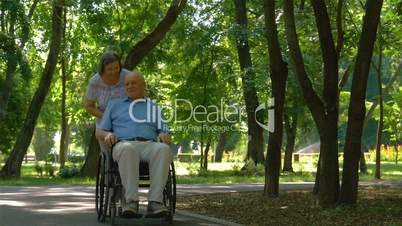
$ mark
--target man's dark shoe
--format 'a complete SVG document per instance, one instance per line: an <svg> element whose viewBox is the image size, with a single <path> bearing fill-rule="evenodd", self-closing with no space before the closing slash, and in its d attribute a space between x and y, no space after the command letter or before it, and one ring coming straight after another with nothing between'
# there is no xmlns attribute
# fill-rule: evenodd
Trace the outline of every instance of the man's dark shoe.
<svg viewBox="0 0 402 226"><path fill-rule="evenodd" d="M157 218L166 216L167 212L168 214L168 209L161 203L153 201L150 201L148 204L147 214L146 217L149 218Z"/></svg>
<svg viewBox="0 0 402 226"><path fill-rule="evenodd" d="M127 203L124 207L123 205L123 209L121 217L124 218L141 218L142 216L143 215L139 213L139 203L137 202L129 202L131 203Z"/></svg>

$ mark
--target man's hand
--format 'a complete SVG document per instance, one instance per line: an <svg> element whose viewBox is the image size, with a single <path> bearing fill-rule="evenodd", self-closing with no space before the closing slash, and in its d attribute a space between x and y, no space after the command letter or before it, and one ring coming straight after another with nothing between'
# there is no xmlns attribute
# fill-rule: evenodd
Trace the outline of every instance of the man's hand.
<svg viewBox="0 0 402 226"><path fill-rule="evenodd" d="M169 144L171 143L171 138L169 134L165 133L160 133L158 137L160 141L164 143Z"/></svg>
<svg viewBox="0 0 402 226"><path fill-rule="evenodd" d="M104 138L104 142L110 146L111 146L116 143L117 143L117 138L114 134L109 132Z"/></svg>

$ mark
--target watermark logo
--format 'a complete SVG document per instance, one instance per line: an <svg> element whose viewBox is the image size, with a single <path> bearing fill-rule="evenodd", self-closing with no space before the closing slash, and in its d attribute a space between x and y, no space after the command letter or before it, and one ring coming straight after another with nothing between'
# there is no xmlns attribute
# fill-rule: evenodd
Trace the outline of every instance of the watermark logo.
<svg viewBox="0 0 402 226"><path fill-rule="evenodd" d="M254 114L254 118L258 125L264 129L272 133L274 132L275 116L274 106L275 106L274 102L274 98L270 99L269 100L269 101L265 103L260 104L256 109ZM262 110L267 110L268 112L268 124L266 125L262 122L259 121L257 117L257 113Z"/></svg>
<svg viewBox="0 0 402 226"><path fill-rule="evenodd" d="M161 106L155 104L156 102L149 99L139 99L131 102L129 108L129 116L132 121L138 123L155 123L155 124L159 130L169 123L175 123L175 130L184 131L190 131L197 132L202 130L207 131L226 131L235 130L236 128L235 124L240 124L242 121L242 116L246 115L246 108L237 104L225 104L225 102L222 98L219 105L210 105L206 106L202 105L195 105L190 101L186 99L175 99L172 106L163 105ZM254 119L261 128L270 132L274 132L274 99L270 99L270 100L259 105L254 112ZM261 122L257 116L260 111L267 111L268 119L268 123ZM201 124L200 126L194 125L192 124Z"/></svg>

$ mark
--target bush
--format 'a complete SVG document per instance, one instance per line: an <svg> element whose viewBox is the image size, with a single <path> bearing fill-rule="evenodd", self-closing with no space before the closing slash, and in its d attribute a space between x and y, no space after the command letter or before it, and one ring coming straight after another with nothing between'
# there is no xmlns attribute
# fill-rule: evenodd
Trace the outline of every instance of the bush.
<svg viewBox="0 0 402 226"><path fill-rule="evenodd" d="M43 165L38 162L36 162L34 167L35 171L38 175L43 176L43 171L44 169Z"/></svg>
<svg viewBox="0 0 402 226"><path fill-rule="evenodd" d="M248 160L243 167L239 173L240 175L245 176L261 176L265 175L265 166L262 164L258 164L256 165L253 160Z"/></svg>
<svg viewBox="0 0 402 226"><path fill-rule="evenodd" d="M70 178L75 177L80 175L80 172L78 168L74 167L70 168L72 167L66 167L62 168L59 172L59 176L62 178Z"/></svg>
<svg viewBox="0 0 402 226"><path fill-rule="evenodd" d="M392 162L396 161L396 157L398 156L398 161L398 162L402 161L402 154L400 149L397 156L397 151L396 153L395 148L394 146L383 147L385 146L383 144L381 147L381 161L388 161ZM373 161L374 162L376 158L376 150L375 148L369 150L370 155L369 156L369 161Z"/></svg>
<svg viewBox="0 0 402 226"><path fill-rule="evenodd" d="M191 162L191 164L190 162L186 168L189 173L190 176L198 175L199 173L199 164L198 164Z"/></svg>
<svg viewBox="0 0 402 226"><path fill-rule="evenodd" d="M239 163L235 163L232 167L232 170L236 172L239 172L241 168L241 167Z"/></svg>
<svg viewBox="0 0 402 226"><path fill-rule="evenodd" d="M46 173L48 173L46 174L53 177L54 175L55 170L55 166L54 166L51 164L45 164L44 168Z"/></svg>

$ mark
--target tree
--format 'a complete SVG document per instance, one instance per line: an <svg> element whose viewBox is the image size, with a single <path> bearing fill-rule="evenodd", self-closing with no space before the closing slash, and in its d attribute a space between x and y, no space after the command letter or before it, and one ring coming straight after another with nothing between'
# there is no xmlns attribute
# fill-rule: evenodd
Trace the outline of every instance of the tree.
<svg viewBox="0 0 402 226"><path fill-rule="evenodd" d="M380 170L381 166L381 152L382 138L384 123L384 114L383 99L382 78L382 57L383 53L381 32L381 22L379 22L378 41L378 47L379 51L378 58L378 69L377 73L378 87L379 96L380 110L380 116L378 124L377 133L376 155L376 161L375 176L376 180L381 178L381 174Z"/></svg>
<svg viewBox="0 0 402 226"><path fill-rule="evenodd" d="M49 89L56 66L60 47L62 32L63 5L64 1L59 0L53 2L52 25L52 33L50 41L49 53L47 58L45 67L43 70L40 83L32 99L25 118L23 127L20 132L17 138L16 143L6 163L1 170L0 175L7 177L20 177L20 171L23 158L31 141L35 125L39 115L39 113Z"/></svg>
<svg viewBox="0 0 402 226"><path fill-rule="evenodd" d="M284 118L286 135L286 147L285 151L284 162L283 171L286 172L293 172L292 161L292 160L295 144L297 129L297 125L298 115L299 114L295 113L291 116L285 114Z"/></svg>
<svg viewBox="0 0 402 226"><path fill-rule="evenodd" d="M171 27L176 21L181 12L183 11L187 3L187 0L173 0L165 16L159 23L154 30L147 35L140 41L133 46L132 46L124 63L124 67L131 70L135 68L147 55L165 36ZM94 169L93 165L97 166L98 155L100 148L95 136L91 136L91 138L96 140L91 140L85 162L81 170L81 175L92 176L96 176L96 166Z"/></svg>
<svg viewBox="0 0 402 226"><path fill-rule="evenodd" d="M247 13L246 0L234 0L236 13L236 21L238 28L238 32L236 35L236 44L240 66L243 89L243 95L247 114L248 136L247 154L246 159L252 159L255 164L264 162L263 147L263 129L258 125L256 120L261 121L261 114L256 114L256 110L259 105L259 103L255 86L255 73L253 67L248 40L247 29Z"/></svg>
<svg viewBox="0 0 402 226"><path fill-rule="evenodd" d="M295 74L301 88L304 99L312 115L320 136L320 149L319 172L317 172L319 179L318 193L320 205L326 207L335 205L338 199L339 185L338 152L337 135L338 113L338 62L336 48L332 36L330 22L326 7L325 2L320 0L312 0L311 3L313 7L317 26L324 68L323 74L324 80L323 99L320 98L315 91L305 69L303 58L299 45L298 37L296 31L293 4L293 0L284 0L284 13L286 36L290 52L290 56L295 69Z"/></svg>
<svg viewBox="0 0 402 226"><path fill-rule="evenodd" d="M363 126L365 115L365 99L368 75L372 56L374 43L376 39L377 28L380 20L380 14L383 0L376 1L368 0L366 3L366 7L359 44L353 76L351 95L348 113L348 120L346 136L345 140L344 157L342 183L339 200L342 203L351 204L356 203L357 197L359 175L358 174L358 164L361 153L361 141Z"/></svg>
<svg viewBox="0 0 402 226"><path fill-rule="evenodd" d="M399 154L398 147L402 138L402 87L398 86L391 94L393 100L386 103L385 108L384 127L386 132L390 133L390 140L393 144L395 153L395 164L398 164Z"/></svg>
<svg viewBox="0 0 402 226"><path fill-rule="evenodd" d="M67 64L68 58L65 56L68 56L66 36L67 16L67 11L65 7L64 14L64 22L62 32L63 33L62 38L63 45L62 50L63 48L62 55L60 60L61 70L62 89L61 96L62 94L61 103L61 129L60 144L59 157L60 169L64 168L65 164L66 157L66 153L68 146L67 134L68 132L68 119L66 106L67 92L66 88L67 84L67 70L68 66Z"/></svg>
<svg viewBox="0 0 402 226"><path fill-rule="evenodd" d="M33 77L32 74L31 66L28 62L27 55L25 48L27 41L32 33L30 24L35 11L38 0L35 0L26 10L23 4L19 1L1 1L0 6L0 12L1 16L0 25L0 60L5 62L0 67L0 127L0 131L3 135L0 139L0 152L7 155L9 154L15 143L15 137L18 133L24 119L27 107L25 103L31 98L25 94L30 92L29 83Z"/></svg>
<svg viewBox="0 0 402 226"><path fill-rule="evenodd" d="M29 10L28 15L25 15L24 8L21 2L17 1L9 1L1 3L2 13L3 15L7 14L6 11L8 11L9 15L6 20L2 21L2 30L0 34L0 38L5 45L2 49L6 51L7 55L6 72L6 79L2 86L0 98L0 120L2 120L7 111L8 103L12 92L14 77L17 69L17 65L20 64L21 70L27 78L32 77L30 67L22 50L24 49L25 45L29 38L30 32L30 28L29 23L37 6L38 0L34 0ZM18 33L21 33L21 41L19 45L15 42ZM7 34L5 29L7 21L9 29ZM17 21L21 24L16 24ZM3 10L8 9L10 10Z"/></svg>
<svg viewBox="0 0 402 226"><path fill-rule="evenodd" d="M187 3L187 0L173 0L165 16L151 33L149 34L143 39L132 47L129 52L125 62L124 67L128 69L134 69L151 50L155 48L158 43L165 37L166 33L170 30L171 26L175 23L178 17L184 9Z"/></svg>
<svg viewBox="0 0 402 226"><path fill-rule="evenodd" d="M274 103L274 131L269 133L269 137L267 151L267 158L265 164L265 180L264 193L269 196L276 197L279 195L279 177L281 165L281 151L283 132L283 113L285 98L286 82L288 75L287 63L285 63L282 57L281 50L278 38L278 33L275 18L275 0L265 0L265 24L269 55L270 67L271 72L270 74Z"/></svg>

